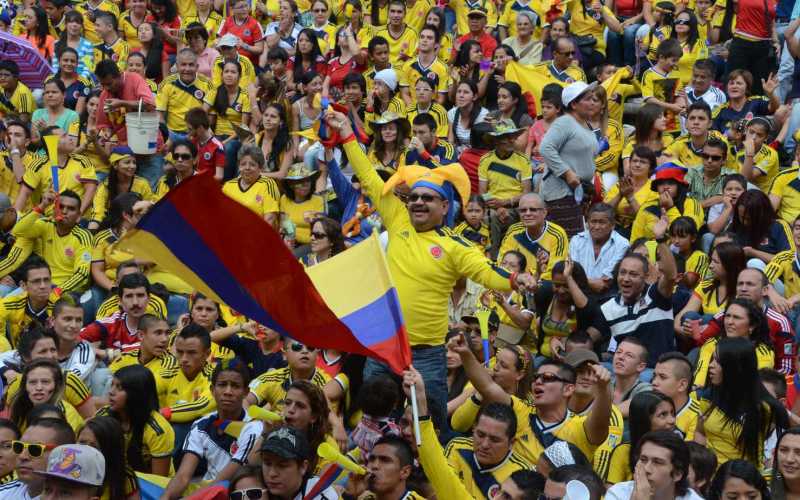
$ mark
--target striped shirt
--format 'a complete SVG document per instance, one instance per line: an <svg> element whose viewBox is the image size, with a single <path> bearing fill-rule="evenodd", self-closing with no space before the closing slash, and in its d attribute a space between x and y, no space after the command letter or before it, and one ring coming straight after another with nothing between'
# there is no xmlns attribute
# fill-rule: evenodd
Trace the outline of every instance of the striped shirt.
<svg viewBox="0 0 800 500"><path fill-rule="evenodd" d="M89 379L94 370L96 362L96 355L94 349L90 343L86 341L80 341L74 348L68 357L59 361L63 370L73 372L85 382Z"/></svg>

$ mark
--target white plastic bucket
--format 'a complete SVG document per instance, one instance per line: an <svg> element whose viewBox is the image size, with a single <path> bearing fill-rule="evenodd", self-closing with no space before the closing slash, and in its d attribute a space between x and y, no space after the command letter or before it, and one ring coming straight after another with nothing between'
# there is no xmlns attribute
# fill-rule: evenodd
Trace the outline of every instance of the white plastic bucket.
<svg viewBox="0 0 800 500"><path fill-rule="evenodd" d="M138 112L127 113L125 117L127 130L127 139L128 145L135 154L146 155L155 154L157 149L157 139L159 124L159 114L156 112L141 112L142 101L140 99Z"/></svg>

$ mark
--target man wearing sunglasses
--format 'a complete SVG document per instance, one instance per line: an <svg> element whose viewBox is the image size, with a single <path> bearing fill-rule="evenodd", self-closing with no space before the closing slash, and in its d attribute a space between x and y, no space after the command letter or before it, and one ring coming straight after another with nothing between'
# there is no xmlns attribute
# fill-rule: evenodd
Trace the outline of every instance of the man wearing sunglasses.
<svg viewBox="0 0 800 500"><path fill-rule="evenodd" d="M598 364L590 365L595 375L590 381L593 385L594 401L585 415L574 414L568 410L568 401L575 391L577 378L575 368L563 362L548 360L541 364L533 378L531 390L535 407L531 406L517 397L509 394L493 380L491 374L473 355L463 336L451 338L449 346L459 354L465 371L477 392L459 408L461 420L467 419L468 411L476 414L482 404L493 402L509 405L515 412L519 425L513 443L513 451L528 463L535 464L546 447L557 439L570 442L582 450L585 456L592 457L595 451L607 438L611 420L611 401L608 388L611 376L607 369Z"/></svg>
<svg viewBox="0 0 800 500"><path fill-rule="evenodd" d="M573 64L575 59L576 51L576 47L571 37L560 37L555 40L552 51L553 57L552 61L542 62L534 66L538 72L548 77L564 83L572 83L578 81L587 82L585 74L579 65Z"/></svg>
<svg viewBox="0 0 800 500"><path fill-rule="evenodd" d="M469 198L469 177L460 165L452 164L429 169L412 166L401 170L386 183L379 176L370 161L355 140L349 120L342 113L330 112L326 115L327 124L343 137L343 147L366 195L372 200L388 231L390 240L387 253L389 268L395 281L412 351L413 363L425 378L432 401L442 412L437 415L445 415L447 397L445 336L448 330L448 300L457 281L464 276L490 289L501 291L536 287L536 280L528 274L513 274L489 261L479 249L453 234L447 226L454 226L458 198L463 202ZM387 366L368 358L364 373L365 379L382 374L392 375ZM410 188L407 205L391 192L391 188L400 184ZM442 429L446 429L447 422L439 422Z"/></svg>
<svg viewBox="0 0 800 500"><path fill-rule="evenodd" d="M250 392L243 403L245 407L255 404L262 406L268 403L273 411L280 412L288 389L292 382L296 380L307 380L321 389L331 380L329 375L322 370L315 369L318 353L317 349L307 346L303 343L288 339L284 343L284 355L288 364L287 367L268 371L253 379L249 386Z"/></svg>
<svg viewBox="0 0 800 500"><path fill-rule="evenodd" d="M38 473L46 470L46 466L52 450L59 446L75 442L75 434L71 427L63 419L49 418L44 418L35 421L28 427L19 440L12 441L12 451L17 455L16 472L18 479L4 485L0 486L0 499L26 500L37 498L42 494L45 480Z"/></svg>

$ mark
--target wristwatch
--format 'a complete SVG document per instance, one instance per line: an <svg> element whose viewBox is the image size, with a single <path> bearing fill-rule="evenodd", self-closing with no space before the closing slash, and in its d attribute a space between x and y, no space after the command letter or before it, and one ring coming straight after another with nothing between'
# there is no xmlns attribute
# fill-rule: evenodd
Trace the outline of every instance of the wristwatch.
<svg viewBox="0 0 800 500"><path fill-rule="evenodd" d="M655 241L660 244L662 243L666 243L669 239L669 237L665 234L659 238L655 238Z"/></svg>

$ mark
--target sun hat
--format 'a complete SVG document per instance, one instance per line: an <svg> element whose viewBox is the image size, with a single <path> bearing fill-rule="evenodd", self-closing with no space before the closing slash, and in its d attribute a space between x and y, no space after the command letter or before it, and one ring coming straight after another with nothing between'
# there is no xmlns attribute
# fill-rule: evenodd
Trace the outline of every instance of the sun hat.
<svg viewBox="0 0 800 500"><path fill-rule="evenodd" d="M507 118L504 118L497 121L494 125L493 131L489 132L488 135L495 138L510 135L518 135L525 131L525 129L518 128L512 120Z"/></svg>
<svg viewBox="0 0 800 500"><path fill-rule="evenodd" d="M373 131L377 131L382 126L396 121L398 126L403 132L405 137L409 137L411 129L410 123L407 118L399 115L392 111L387 110L381 114L379 118L369 123Z"/></svg>
<svg viewBox="0 0 800 500"><path fill-rule="evenodd" d="M114 164L124 159L135 156L133 152L128 146L117 146L112 149L109 159L109 164Z"/></svg>

